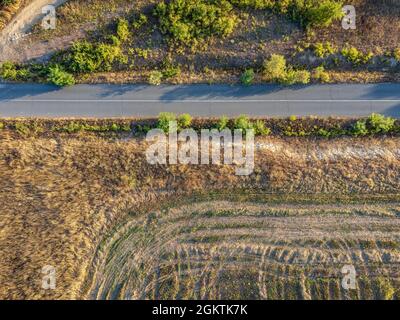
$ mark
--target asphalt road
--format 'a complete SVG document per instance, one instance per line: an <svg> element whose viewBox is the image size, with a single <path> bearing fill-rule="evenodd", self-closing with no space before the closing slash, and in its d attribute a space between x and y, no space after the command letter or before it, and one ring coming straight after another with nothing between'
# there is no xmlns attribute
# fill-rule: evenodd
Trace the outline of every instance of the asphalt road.
<svg viewBox="0 0 400 320"><path fill-rule="evenodd" d="M309 115L322 116L343 116L350 117L365 116L375 112L394 117L400 118L400 84L338 85L322 85L283 87L272 85L257 85L249 87L222 85L187 85L167 86L127 85L80 85L60 89L54 86L34 84L0 84L0 117L47 117L51 118L74 117L96 118L117 117L156 117L160 112L189 113L194 116L236 116L242 114L253 116L288 116L292 115L303 116Z"/></svg>

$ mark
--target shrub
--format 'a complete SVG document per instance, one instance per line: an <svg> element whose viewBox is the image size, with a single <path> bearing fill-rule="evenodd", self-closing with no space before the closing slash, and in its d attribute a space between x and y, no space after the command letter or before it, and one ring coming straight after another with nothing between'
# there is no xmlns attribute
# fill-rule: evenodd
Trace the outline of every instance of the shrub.
<svg viewBox="0 0 400 320"><path fill-rule="evenodd" d="M236 17L233 12L233 8L229 1L225 0L207 1L209 0L173 0L167 3L163 1L158 4L154 11L154 15L158 17L161 32L168 34L175 40L184 44L190 44L198 40L213 36L226 36L233 32L236 22Z"/></svg>
<svg viewBox="0 0 400 320"><path fill-rule="evenodd" d="M141 13L137 19L135 19L135 20L132 24L133 28L135 29L139 29L145 24L148 22L148 19L146 15L142 14Z"/></svg>
<svg viewBox="0 0 400 320"><path fill-rule="evenodd" d="M366 64L373 58L373 53L371 52L364 54L354 47L350 47L342 49L342 55L346 58L348 62L350 62L355 65Z"/></svg>
<svg viewBox="0 0 400 320"><path fill-rule="evenodd" d="M265 61L263 66L263 70L264 76L271 80L276 81L280 81L285 78L286 74L286 61L285 57L281 55L273 54L270 59Z"/></svg>
<svg viewBox="0 0 400 320"><path fill-rule="evenodd" d="M328 57L327 56L335 53L336 51L334 47L332 46L330 42L325 42L327 43L316 43L314 46L314 53L317 57L322 58Z"/></svg>
<svg viewBox="0 0 400 320"><path fill-rule="evenodd" d="M234 128L236 129L245 130L249 129L253 129L253 125L249 119L246 115L240 115L239 117L234 120Z"/></svg>
<svg viewBox="0 0 400 320"><path fill-rule="evenodd" d="M161 114L160 112L158 119L157 128L161 129L162 130L166 133L168 133L169 129L169 123L172 121L176 121L176 115L173 113L166 112L162 112Z"/></svg>
<svg viewBox="0 0 400 320"><path fill-rule="evenodd" d="M271 130L270 129L266 127L265 122L261 120L257 120L253 125L254 129L256 135L261 135L266 136L271 134Z"/></svg>
<svg viewBox="0 0 400 320"><path fill-rule="evenodd" d="M107 71L111 70L112 64L118 61L123 62L125 58L119 46L102 43L97 44L93 44L86 41L78 41L73 44L63 63L70 72L80 73L100 71Z"/></svg>
<svg viewBox="0 0 400 320"><path fill-rule="evenodd" d="M218 130L221 131L227 128L229 121L228 117L224 116L222 116L219 120L217 126Z"/></svg>
<svg viewBox="0 0 400 320"><path fill-rule="evenodd" d="M308 84L310 81L310 72L306 70L293 70L291 69L286 72L285 78L281 80L281 82L288 85L299 84Z"/></svg>
<svg viewBox="0 0 400 320"><path fill-rule="evenodd" d="M365 120L359 120L354 124L353 128L352 133L354 136L365 136L369 134L369 132L367 128L367 124Z"/></svg>
<svg viewBox="0 0 400 320"><path fill-rule="evenodd" d="M330 77L329 73L326 72L324 67L322 66L318 66L320 67L315 68L312 73L312 78L316 80L318 80L324 83L330 82Z"/></svg>
<svg viewBox="0 0 400 320"><path fill-rule="evenodd" d="M163 76L163 73L161 71L155 70L149 74L149 76L148 80L149 84L154 85L161 85Z"/></svg>
<svg viewBox="0 0 400 320"><path fill-rule="evenodd" d="M49 82L61 87L65 86L69 86L75 84L75 80L72 74L69 73L63 70L59 65L56 65L52 67L49 67L48 72L48 77L47 79Z"/></svg>
<svg viewBox="0 0 400 320"><path fill-rule="evenodd" d="M175 66L170 63L165 63L163 68L162 73L163 78L168 79L174 78L180 75L181 74L181 70L180 66Z"/></svg>
<svg viewBox="0 0 400 320"><path fill-rule="evenodd" d="M190 127L192 122L192 118L190 114L183 114L179 116L177 120L178 126L178 128L188 128Z"/></svg>
<svg viewBox="0 0 400 320"><path fill-rule="evenodd" d="M327 27L331 25L333 21L341 19L343 16L342 8L344 4L340 1L326 0L302 0L304 1L295 0L293 7L292 15L295 19L300 21L303 26L308 27Z"/></svg>
<svg viewBox="0 0 400 320"><path fill-rule="evenodd" d="M309 71L305 70L295 70L290 67L287 67L286 60L283 56L279 55L273 54L270 59L264 62L263 71L264 75L268 80L272 80L286 85L301 84L309 84L311 76Z"/></svg>
<svg viewBox="0 0 400 320"><path fill-rule="evenodd" d="M118 19L117 26L117 34L118 38L122 41L127 41L130 36L129 28L129 24L127 20L125 19Z"/></svg>
<svg viewBox="0 0 400 320"><path fill-rule="evenodd" d="M371 132L374 133L387 133L393 130L395 125L395 119L394 119L390 117L385 117L384 115L373 113L368 119L368 124Z"/></svg>
<svg viewBox="0 0 400 320"><path fill-rule="evenodd" d="M16 80L17 78L17 70L15 64L9 61L6 61L1 65L0 72L1 77L6 80Z"/></svg>
<svg viewBox="0 0 400 320"><path fill-rule="evenodd" d="M301 23L305 27L326 27L332 24L336 20L340 19L343 15L342 9L343 5L343 1L331 0L254 0L229 0L235 5L242 7L252 7L258 9L271 9L281 14L287 14L292 19Z"/></svg>
<svg viewBox="0 0 400 320"><path fill-rule="evenodd" d="M0 65L0 77L4 79L5 80L13 81L20 80L25 80L29 77L29 73L28 69L24 68L18 68L13 62L7 61Z"/></svg>
<svg viewBox="0 0 400 320"><path fill-rule="evenodd" d="M255 73L253 69L247 69L242 75L240 79L241 83L246 86L250 86L253 82L255 77Z"/></svg>

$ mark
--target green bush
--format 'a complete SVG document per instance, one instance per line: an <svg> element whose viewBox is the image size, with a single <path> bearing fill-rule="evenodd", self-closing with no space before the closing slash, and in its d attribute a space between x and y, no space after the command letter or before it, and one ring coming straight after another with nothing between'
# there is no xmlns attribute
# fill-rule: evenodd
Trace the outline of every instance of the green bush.
<svg viewBox="0 0 400 320"><path fill-rule="evenodd" d="M330 26L333 22L342 18L343 16L342 8L344 3L340 1L326 0L295 0L293 4L292 15L294 19L300 21L303 26L310 27L326 27Z"/></svg>
<svg viewBox="0 0 400 320"><path fill-rule="evenodd" d="M178 128L183 128L181 129L189 128L191 126L192 122L192 118L190 114L183 114L178 117L177 122Z"/></svg>
<svg viewBox="0 0 400 320"><path fill-rule="evenodd" d="M159 20L160 30L165 34L169 34L174 40L187 45L198 42L198 40L207 38L211 36L226 36L233 32L236 22L236 17L233 11L232 5L226 0L173 0L167 3L163 1L158 4L154 10L154 14Z"/></svg>
<svg viewBox="0 0 400 320"><path fill-rule="evenodd" d="M240 80L243 85L246 86L250 86L253 82L255 77L255 73L253 69L247 69L241 76Z"/></svg>
<svg viewBox="0 0 400 320"><path fill-rule="evenodd" d="M287 85L300 84L309 84L311 76L309 71L305 70L296 70L286 65L286 59L281 55L273 54L270 59L265 61L263 67L263 72L264 76L267 80L271 80L279 83Z"/></svg>
<svg viewBox="0 0 400 320"><path fill-rule="evenodd" d="M318 66L320 67L315 68L312 73L312 77L313 79L321 81L323 83L331 82L330 81L330 77L329 73L326 72L324 67L322 66Z"/></svg>
<svg viewBox="0 0 400 320"><path fill-rule="evenodd" d="M181 70L180 66L175 66L170 63L166 62L168 63L165 63L163 68L162 73L163 78L168 79L174 78L180 75L181 74Z"/></svg>
<svg viewBox="0 0 400 320"><path fill-rule="evenodd" d="M366 64L373 58L373 53L371 52L365 54L359 51L357 48L353 47L346 47L348 48L343 48L341 53L347 60L349 62L355 65Z"/></svg>
<svg viewBox="0 0 400 320"><path fill-rule="evenodd" d="M265 61L263 67L263 73L266 78L270 80L277 81L279 82L286 77L286 60L284 56L276 54L273 54L270 59Z"/></svg>
<svg viewBox="0 0 400 320"><path fill-rule="evenodd" d="M394 119L390 117L385 117L384 115L373 113L368 119L367 123L368 123L369 128L370 132L375 133L387 133L393 130L395 125L395 119Z"/></svg>
<svg viewBox="0 0 400 320"><path fill-rule="evenodd" d="M340 19L343 15L342 9L343 5L343 1L331 0L229 0L233 4L242 7L250 7L258 9L269 9L281 14L286 14L292 19L301 23L305 27L326 27L332 24L336 20Z"/></svg>
<svg viewBox="0 0 400 320"><path fill-rule="evenodd" d="M84 41L78 41L73 44L68 54L64 59L63 64L66 66L67 70L76 73L86 73L100 71L110 71L114 62L123 62L125 59L120 47L116 45L112 45L104 43L95 44Z"/></svg>
<svg viewBox="0 0 400 320"><path fill-rule="evenodd" d="M162 112L161 114L160 112L158 119L157 128L162 130L166 133L168 133L169 129L169 123L172 121L176 121L176 116L174 113L166 112Z"/></svg>
<svg viewBox="0 0 400 320"><path fill-rule="evenodd" d="M259 135L266 136L271 134L271 130L270 129L266 127L265 122L261 120L256 120L256 121L253 125L254 130L256 135Z"/></svg>
<svg viewBox="0 0 400 320"><path fill-rule="evenodd" d="M61 87L66 86L74 85L75 84L75 80L73 75L63 70L59 65L56 65L52 67L49 67L48 72L48 77L47 79L49 82Z"/></svg>
<svg viewBox="0 0 400 320"><path fill-rule="evenodd" d="M127 20L125 19L118 19L117 26L117 35L120 40L124 42L125 41L130 37L129 24Z"/></svg>
<svg viewBox="0 0 400 320"><path fill-rule="evenodd" d="M369 134L369 132L367 128L367 122L364 120L359 120L354 124L353 128L352 133L354 136L365 136Z"/></svg>
<svg viewBox="0 0 400 320"><path fill-rule="evenodd" d="M217 124L217 128L220 132L221 131L227 128L228 126L229 121L228 117L224 116L222 116L219 120Z"/></svg>
<svg viewBox="0 0 400 320"><path fill-rule="evenodd" d="M246 115L240 115L239 117L234 120L234 129L238 129L243 130L253 129L253 125L249 119Z"/></svg>
<svg viewBox="0 0 400 320"><path fill-rule="evenodd" d="M326 42L324 43L318 43L314 44L314 53L317 57L322 58L324 58L336 52L335 48L332 46L330 42Z"/></svg>
<svg viewBox="0 0 400 320"><path fill-rule="evenodd" d="M287 85L300 84L308 84L310 81L310 72L306 70L295 70L289 69L286 73L285 77L284 78L280 80L280 82Z"/></svg>
<svg viewBox="0 0 400 320"><path fill-rule="evenodd" d="M148 22L148 19L146 15L142 14L140 14L138 18L134 20L133 24L132 22L132 27L135 29L139 29Z"/></svg>
<svg viewBox="0 0 400 320"><path fill-rule="evenodd" d="M384 115L373 113L365 120L360 120L355 123L352 130L352 134L356 136L364 136L370 134L376 134L393 132L395 129L395 119L389 117L385 117Z"/></svg>
<svg viewBox="0 0 400 320"><path fill-rule="evenodd" d="M150 73L148 79L149 84L154 85L161 85L163 76L163 73L161 71L155 70L151 72Z"/></svg>
<svg viewBox="0 0 400 320"><path fill-rule="evenodd" d="M13 81L22 80L20 81L26 80L29 76L29 70L25 68L20 68L16 66L13 62L7 61L0 65L0 77L4 79L5 80Z"/></svg>
<svg viewBox="0 0 400 320"><path fill-rule="evenodd" d="M0 75L3 79L8 80L16 80L17 78L17 70L15 64L9 61L7 61L2 64L1 63L0 71Z"/></svg>

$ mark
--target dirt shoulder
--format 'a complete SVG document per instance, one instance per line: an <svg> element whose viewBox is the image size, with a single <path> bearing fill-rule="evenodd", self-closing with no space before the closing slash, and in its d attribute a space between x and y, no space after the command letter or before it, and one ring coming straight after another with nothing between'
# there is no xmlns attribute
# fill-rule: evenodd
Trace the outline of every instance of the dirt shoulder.
<svg viewBox="0 0 400 320"><path fill-rule="evenodd" d="M43 7L50 4L56 7L66 2L68 0L34 0L29 3L27 3L9 23L4 29L0 31L0 57L5 56L7 57L13 45L12 44L14 37L18 38L28 33L28 32L40 19L43 16L41 11Z"/></svg>

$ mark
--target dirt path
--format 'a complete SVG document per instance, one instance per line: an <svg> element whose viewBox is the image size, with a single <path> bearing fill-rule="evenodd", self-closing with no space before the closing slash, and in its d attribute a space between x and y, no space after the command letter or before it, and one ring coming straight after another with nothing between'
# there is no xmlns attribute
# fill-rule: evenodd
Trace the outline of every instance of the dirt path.
<svg viewBox="0 0 400 320"><path fill-rule="evenodd" d="M14 43L23 37L43 16L41 12L43 7L50 4L57 7L66 2L68 0L34 0L28 5L15 17L12 20L0 33L0 58L7 55L7 51L10 43ZM19 38L16 40L12 39Z"/></svg>

